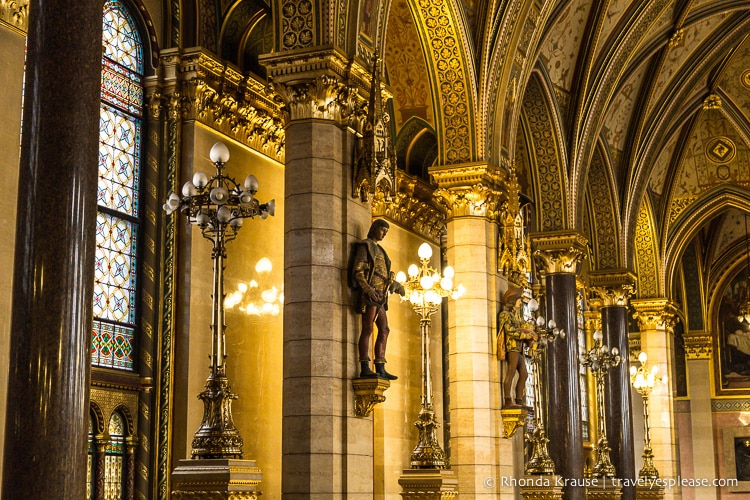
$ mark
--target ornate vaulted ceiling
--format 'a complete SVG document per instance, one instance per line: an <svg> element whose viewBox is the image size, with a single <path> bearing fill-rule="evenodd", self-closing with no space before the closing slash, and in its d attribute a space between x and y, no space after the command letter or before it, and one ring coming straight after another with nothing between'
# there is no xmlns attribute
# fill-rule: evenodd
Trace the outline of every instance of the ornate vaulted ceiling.
<svg viewBox="0 0 750 500"><path fill-rule="evenodd" d="M704 287L740 263L737 242L746 236L736 222L750 206L750 161L750 0L464 0L378 0L311 2L307 0L221 2L217 30L203 28L199 37L209 43L216 32L213 51L265 79L265 70L256 62L259 53L333 44L354 59L369 61L376 47L384 53L387 83L392 93L392 123L400 169L429 180L429 166L478 162L515 169L525 196L534 201L536 230L579 229L592 241L592 268L627 267L656 274L652 281L643 280L638 292L643 296L670 295L685 247L694 245L709 276ZM198 11L212 11L203 4Z"/></svg>

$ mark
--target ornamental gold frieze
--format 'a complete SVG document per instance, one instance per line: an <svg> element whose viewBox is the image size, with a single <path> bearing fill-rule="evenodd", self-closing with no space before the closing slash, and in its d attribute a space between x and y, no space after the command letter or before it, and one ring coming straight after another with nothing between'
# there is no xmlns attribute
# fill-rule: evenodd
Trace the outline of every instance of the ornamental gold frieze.
<svg viewBox="0 0 750 500"><path fill-rule="evenodd" d="M635 311L632 316L638 321L640 331L651 330L665 330L671 332L678 319L676 303L666 298L654 298L652 299L635 299L630 302Z"/></svg>
<svg viewBox="0 0 750 500"><path fill-rule="evenodd" d="M0 22L25 35L28 30L28 16L29 0L0 0Z"/></svg>
<svg viewBox="0 0 750 500"><path fill-rule="evenodd" d="M534 249L533 253L539 268L544 270L545 274L577 274L580 262L586 258L587 240L576 231L558 231L554 232L536 233L531 235L532 245Z"/></svg>
<svg viewBox="0 0 750 500"><path fill-rule="evenodd" d="M236 69L200 49L191 49L181 52L167 51L162 58L163 68L163 81L159 87L149 86L147 90L149 115L156 120L166 111L168 119L195 120L242 143L274 160L283 162L285 135L280 105L267 95L265 85L251 76L246 76Z"/></svg>
<svg viewBox="0 0 750 500"><path fill-rule="evenodd" d="M684 346L685 354L688 360L706 360L711 358L712 350L712 337L702 332L697 334L688 333L683 334Z"/></svg>
<svg viewBox="0 0 750 500"><path fill-rule="evenodd" d="M589 285L592 290L602 301L602 307L618 306L619 307L627 307L629 299L635 292L636 275L630 271L623 268L618 270L597 271L589 273Z"/></svg>
<svg viewBox="0 0 750 500"><path fill-rule="evenodd" d="M433 197L434 189L422 180L406 173L401 170L396 170L396 177L397 192L391 196L391 201L387 203L385 193L378 191L372 199L372 213L374 217L385 217L396 222L400 225L410 229L427 238L434 243L438 243L445 230L445 214L435 203Z"/></svg>

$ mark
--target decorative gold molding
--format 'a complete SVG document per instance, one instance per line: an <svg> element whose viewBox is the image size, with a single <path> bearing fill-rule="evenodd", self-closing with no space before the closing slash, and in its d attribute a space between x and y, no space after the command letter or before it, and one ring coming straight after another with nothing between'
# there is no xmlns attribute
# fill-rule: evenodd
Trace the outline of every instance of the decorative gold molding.
<svg viewBox="0 0 750 500"><path fill-rule="evenodd" d="M634 363L638 362L638 355L641 351L641 341L639 332L629 332L628 344L630 357L630 361Z"/></svg>
<svg viewBox="0 0 750 500"><path fill-rule="evenodd" d="M28 16L29 0L0 0L0 22L7 25L11 28L25 35L28 31Z"/></svg>
<svg viewBox="0 0 750 500"><path fill-rule="evenodd" d="M503 426L503 438L511 438L519 428L522 428L525 424L528 413L526 409L518 407L520 408L505 408L501 409L501 413Z"/></svg>
<svg viewBox="0 0 750 500"><path fill-rule="evenodd" d="M627 307L629 298L635 294L635 289L636 277L634 273L625 269L618 269L620 270L593 271L589 274L589 281L591 290L603 301L601 307Z"/></svg>
<svg viewBox="0 0 750 500"><path fill-rule="evenodd" d="M523 500L561 500L563 497L562 486L564 482L561 476L551 475L533 475L533 476L523 476L524 484L520 488L520 495Z"/></svg>
<svg viewBox="0 0 750 500"><path fill-rule="evenodd" d="M372 201L372 213L374 217L385 217L415 231L433 242L438 243L441 236L445 230L445 214L433 199L434 189L419 178L408 174L401 170L396 170L396 192L388 203L383 192L376 193Z"/></svg>
<svg viewBox="0 0 750 500"><path fill-rule="evenodd" d="M504 188L505 174L500 168L491 167L485 163L469 163L465 164L430 167L429 172L439 187L435 192L435 199L444 208L448 219L461 216L470 216L485 217L496 221L501 203L507 198L507 192Z"/></svg>
<svg viewBox="0 0 750 500"><path fill-rule="evenodd" d="M556 232L533 233L531 237L532 245L535 249L533 253L539 267L547 274L565 273L570 274L577 274L580 262L586 257L587 240L576 231L555 231Z"/></svg>
<svg viewBox="0 0 750 500"><path fill-rule="evenodd" d="M163 79L159 86L150 80L146 86L149 117L159 120L166 111L168 119L195 120L227 136L276 161L283 162L285 134L281 104L268 96L266 86L252 76L245 76L237 69L200 48L193 48L185 50L169 49L162 51L161 63Z"/></svg>
<svg viewBox="0 0 750 500"><path fill-rule="evenodd" d="M383 402L386 400L384 393L390 386L390 381L382 378L356 378L352 380L355 395L354 402L354 414L358 417L368 417L374 409L375 405Z"/></svg>
<svg viewBox="0 0 750 500"><path fill-rule="evenodd" d="M453 471L449 469L405 469L399 478L398 482L402 489L401 496L402 500L452 500L458 497L458 479Z"/></svg>
<svg viewBox="0 0 750 500"><path fill-rule="evenodd" d="M593 334L594 331L602 329L601 310L603 301L598 298L590 298L588 301L588 310L584 311L585 332Z"/></svg>
<svg viewBox="0 0 750 500"><path fill-rule="evenodd" d="M633 316L638 322L641 331L646 330L666 330L672 332L674 326L678 320L676 304L668 298L654 298L650 299L635 299L630 302L635 310Z"/></svg>
<svg viewBox="0 0 750 500"><path fill-rule="evenodd" d="M712 339L710 335L701 332L696 334L690 333L685 333L683 334L685 354L688 360L698 360L702 359L707 360L711 358L712 350Z"/></svg>

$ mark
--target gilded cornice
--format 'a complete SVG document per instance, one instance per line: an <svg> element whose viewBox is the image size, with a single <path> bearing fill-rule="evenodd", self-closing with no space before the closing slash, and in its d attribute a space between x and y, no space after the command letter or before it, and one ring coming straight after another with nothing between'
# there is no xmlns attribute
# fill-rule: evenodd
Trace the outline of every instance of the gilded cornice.
<svg viewBox="0 0 750 500"><path fill-rule="evenodd" d="M574 231L558 231L554 232L535 233L531 235L532 246L536 249L532 252L539 267L547 274L565 273L570 274L577 274L579 265L586 255L587 240L579 233Z"/></svg>
<svg viewBox="0 0 750 500"><path fill-rule="evenodd" d="M703 332L696 333L687 333L683 334L685 354L688 360L710 359L712 352L712 340L711 336Z"/></svg>
<svg viewBox="0 0 750 500"><path fill-rule="evenodd" d="M630 271L623 268L618 270L597 271L589 273L589 283L592 290L602 301L602 307L627 307L629 299L635 292L636 275Z"/></svg>
<svg viewBox="0 0 750 500"><path fill-rule="evenodd" d="M641 331L648 330L665 330L672 332L674 326L678 320L676 303L666 298L651 298L649 299L632 299L631 304L635 311L632 315L638 322Z"/></svg>
<svg viewBox="0 0 750 500"><path fill-rule="evenodd" d="M25 35L28 31L28 16L29 0L0 0L0 22L7 25L13 30Z"/></svg>
<svg viewBox="0 0 750 500"><path fill-rule="evenodd" d="M370 71L357 62L351 60L337 49L327 47L322 49L288 52L270 54L260 59L267 69L269 78L279 98L284 105L283 109L287 120L322 119L335 121L339 124L359 130L365 114L367 92L360 92L360 89L370 89Z"/></svg>
<svg viewBox="0 0 750 500"><path fill-rule="evenodd" d="M434 189L419 178L411 176L400 170L396 170L396 177L397 193L391 197L390 203L386 201L384 192L378 190L372 201L372 213L374 217L385 217L398 223L403 226L411 229L435 243L439 242L440 237L445 230L445 215L435 203L433 197Z"/></svg>
<svg viewBox="0 0 750 500"><path fill-rule="evenodd" d="M169 119L195 120L244 144L252 149L280 162L284 162L284 146L285 134L283 124L281 106L267 95L265 86L253 77L244 75L236 69L199 48L182 51L165 50L161 59L163 67L162 73L163 79L160 90L151 85L147 87L149 113L151 117L160 117L162 108L166 110Z"/></svg>
<svg viewBox="0 0 750 500"><path fill-rule="evenodd" d="M486 217L495 221L499 216L499 211L502 204L507 198L507 190L504 185L505 173L500 169L491 167L485 163L472 163L468 164L430 167L429 172L433 179L440 186L435 192L435 199L445 209L447 218L466 216Z"/></svg>
<svg viewBox="0 0 750 500"><path fill-rule="evenodd" d="M638 362L638 356L641 351L641 340L639 332L630 332L628 340L628 348L630 356L630 361L634 363Z"/></svg>

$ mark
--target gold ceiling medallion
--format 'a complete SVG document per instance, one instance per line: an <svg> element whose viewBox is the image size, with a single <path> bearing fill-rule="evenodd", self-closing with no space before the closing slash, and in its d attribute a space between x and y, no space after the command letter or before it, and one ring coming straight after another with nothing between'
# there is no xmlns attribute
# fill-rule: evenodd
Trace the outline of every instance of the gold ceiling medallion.
<svg viewBox="0 0 750 500"><path fill-rule="evenodd" d="M711 94L707 96L702 105L702 110L716 110L720 109L722 105L722 101L720 96L716 94Z"/></svg>
<svg viewBox="0 0 750 500"><path fill-rule="evenodd" d="M724 164L729 162L735 157L736 151L736 146L732 140L723 136L718 136L709 140L706 146L705 153L707 158L714 163ZM721 180L728 180L728 172L726 172L726 178Z"/></svg>
<svg viewBox="0 0 750 500"><path fill-rule="evenodd" d="M741 76L741 81L742 85L749 89L750 89L750 69L748 69L743 72Z"/></svg>
<svg viewBox="0 0 750 500"><path fill-rule="evenodd" d="M392 194L396 193L396 158L390 135L390 115L384 110L380 74L381 63L376 52L373 59L373 69L368 111L363 130L355 155L353 182L353 197L359 196L362 202L367 202L379 191L384 192L385 202L390 203Z"/></svg>

